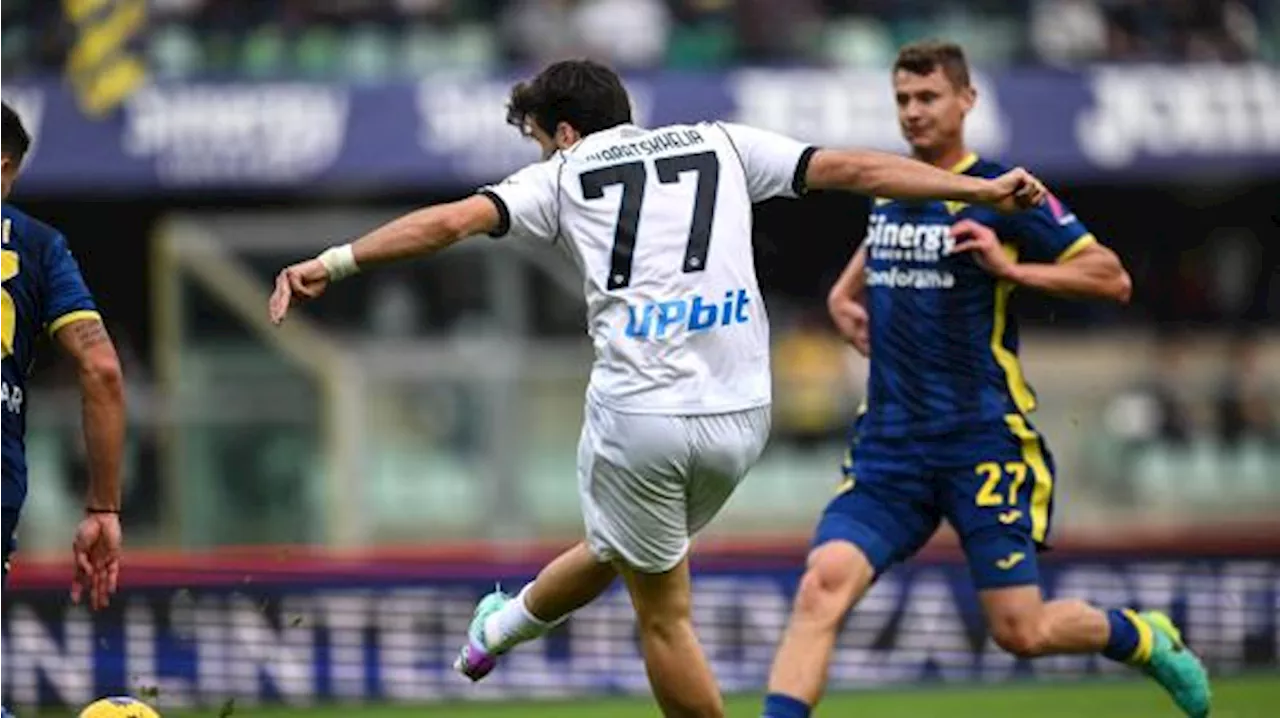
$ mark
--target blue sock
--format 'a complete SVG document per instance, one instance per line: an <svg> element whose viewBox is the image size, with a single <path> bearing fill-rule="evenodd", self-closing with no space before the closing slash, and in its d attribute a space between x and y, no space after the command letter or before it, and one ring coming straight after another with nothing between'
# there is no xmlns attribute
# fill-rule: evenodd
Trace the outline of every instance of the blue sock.
<svg viewBox="0 0 1280 718"><path fill-rule="evenodd" d="M812 709L802 701L786 695L777 693L772 693L766 696L762 718L809 718Z"/></svg>
<svg viewBox="0 0 1280 718"><path fill-rule="evenodd" d="M1102 650L1102 655L1114 661L1133 664L1141 664L1149 661L1152 644L1150 630L1133 611L1126 609L1113 609L1106 612L1110 628L1110 633L1106 647Z"/></svg>

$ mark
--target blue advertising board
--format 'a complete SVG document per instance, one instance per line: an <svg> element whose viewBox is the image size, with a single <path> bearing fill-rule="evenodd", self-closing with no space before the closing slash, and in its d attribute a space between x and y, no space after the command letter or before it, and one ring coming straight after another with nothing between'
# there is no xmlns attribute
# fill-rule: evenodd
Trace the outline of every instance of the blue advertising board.
<svg viewBox="0 0 1280 718"><path fill-rule="evenodd" d="M205 82L146 86L105 119L82 115L71 92L58 80L5 82L2 96L24 116L37 140L22 189L39 193L130 193L206 189L263 190L352 189L453 191L494 181L536 157L535 148L505 123L505 102L513 77L433 76L419 82L351 86L297 82ZM1030 167L1051 179L1123 181L1196 175L1280 177L1280 67L1250 66L1142 66L1102 67L1079 72L1027 70L975 75L980 100L968 123L968 140L980 153ZM655 74L628 78L639 124L650 125L726 119L779 131L819 145L902 151L888 73L865 71L747 69L717 74Z"/></svg>
<svg viewBox="0 0 1280 718"><path fill-rule="evenodd" d="M17 705L80 705L99 695L128 691L156 696L162 706L219 705L232 697L238 703L399 702L647 693L629 599L615 588L544 640L518 648L488 680L475 686L451 672L450 664L466 631L475 599L499 580L516 590L537 567L505 568L481 579L485 566L372 565L316 571L293 570L283 561L275 572L214 572L189 580L156 574L122 593L111 610L98 616L67 604L63 589L21 587L5 592L3 615L4 696ZM1005 654L989 639L963 565L946 560L921 562L885 575L850 618L836 649L831 675L833 687L848 688L920 682L968 683L1047 678L1077 678L1126 670L1095 656L1065 656L1025 662ZM1164 555L1158 558L1073 557L1048 563L1044 586L1050 595L1080 597L1106 606L1133 606L1170 611L1216 675L1280 666L1280 558L1273 556L1207 557ZM752 559L702 567L695 577L695 622L725 691L761 690L796 587L798 562Z"/></svg>

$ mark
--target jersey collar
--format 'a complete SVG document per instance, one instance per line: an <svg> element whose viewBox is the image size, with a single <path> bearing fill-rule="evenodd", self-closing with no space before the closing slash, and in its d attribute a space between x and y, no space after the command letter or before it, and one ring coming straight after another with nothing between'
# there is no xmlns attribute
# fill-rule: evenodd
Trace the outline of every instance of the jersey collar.
<svg viewBox="0 0 1280 718"><path fill-rule="evenodd" d="M979 158L976 152L969 152L958 162L950 168L950 171L957 174L961 174L966 172L976 164Z"/></svg>
<svg viewBox="0 0 1280 718"><path fill-rule="evenodd" d="M569 147L557 150L552 156L560 155L564 158L568 157L583 146L589 139L609 133L616 133L624 129L633 129L645 131L645 128L640 127L632 123L624 123L593 134L589 136L579 138L579 140Z"/></svg>

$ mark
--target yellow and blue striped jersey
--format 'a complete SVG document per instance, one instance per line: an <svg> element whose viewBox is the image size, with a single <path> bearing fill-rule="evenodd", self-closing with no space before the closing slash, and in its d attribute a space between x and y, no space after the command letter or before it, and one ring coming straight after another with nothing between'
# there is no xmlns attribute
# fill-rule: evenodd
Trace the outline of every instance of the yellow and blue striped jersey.
<svg viewBox="0 0 1280 718"><path fill-rule="evenodd" d="M992 209L955 202L904 202L874 199L864 246L867 252L865 274L871 338L871 354L866 413L860 420L859 433L864 436L910 437L948 433L979 421L1002 420L1006 414L1031 412L1036 398L1024 377L1018 358L1018 327L1008 308L1013 285L990 276L967 254L952 254L951 226L960 219L972 219L995 229L1005 247L1022 262L1048 263L1066 260L1095 240L1081 222L1052 196L1042 207L1005 216ZM996 177L1008 170L1005 166L970 155L953 170L980 177Z"/></svg>
<svg viewBox="0 0 1280 718"><path fill-rule="evenodd" d="M26 498L27 472L25 457L25 400L26 378L34 359L35 342L43 330L52 334L69 323L86 318L99 318L93 299L69 250L65 238L56 230L5 203L3 211L0 263L3 269L2 316L3 431L2 442L3 485L1 498L5 509L19 509Z"/></svg>

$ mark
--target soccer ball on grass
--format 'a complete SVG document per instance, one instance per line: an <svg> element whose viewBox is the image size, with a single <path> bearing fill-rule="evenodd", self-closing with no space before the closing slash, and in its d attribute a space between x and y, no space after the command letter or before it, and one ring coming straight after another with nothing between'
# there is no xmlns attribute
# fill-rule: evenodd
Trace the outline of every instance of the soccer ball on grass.
<svg viewBox="0 0 1280 718"><path fill-rule="evenodd" d="M145 703L130 697L107 697L99 700L89 705L79 714L79 718L161 718L157 711Z"/></svg>

